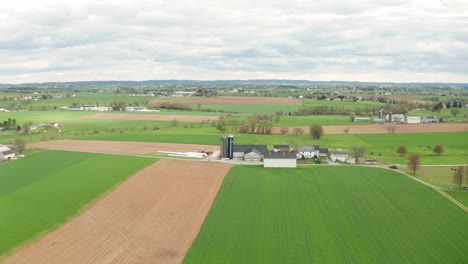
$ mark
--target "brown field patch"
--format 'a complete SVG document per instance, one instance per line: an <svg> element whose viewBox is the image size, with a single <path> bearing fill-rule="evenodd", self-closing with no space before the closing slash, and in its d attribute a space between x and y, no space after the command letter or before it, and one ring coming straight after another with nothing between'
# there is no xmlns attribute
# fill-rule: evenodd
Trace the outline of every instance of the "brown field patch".
<svg viewBox="0 0 468 264"><path fill-rule="evenodd" d="M159 151L190 152L213 152L219 150L219 146L188 144L166 143L138 142L116 141L81 140L58 140L54 141L46 141L29 144L28 147L37 148L64 150L101 153L118 154L122 154L141 155L149 153L153 153Z"/></svg>
<svg viewBox="0 0 468 264"><path fill-rule="evenodd" d="M219 120L219 116L213 116L191 115L178 115L152 114L134 114L124 113L120 114L112 113L96 113L92 114L80 117L80 118L91 119L98 119L121 120L137 120L160 121L170 121L174 120L192 122L210 121L215 120Z"/></svg>
<svg viewBox="0 0 468 264"><path fill-rule="evenodd" d="M16 252L4 260L4 264L56 264L80 264L91 263L95 264L146 263L181 263L185 255L199 231L217 193L225 175L232 165L218 163L166 160L161 160L138 173L101 200L97 202L74 219L30 245Z"/></svg>
<svg viewBox="0 0 468 264"><path fill-rule="evenodd" d="M439 123L435 124L429 123L431 124L394 124L395 128L395 133L412 133L435 132L449 132L468 131L468 124L445 124ZM348 134L376 134L389 133L388 127L389 129L390 124L375 124L371 125L360 125L338 126L323 126L324 134L345 134L345 128L349 128ZM281 127L275 127L271 130L273 134L280 134ZM304 129L304 133L309 133L309 126L304 126L299 128ZM289 127L289 134L293 134L294 127Z"/></svg>
<svg viewBox="0 0 468 264"><path fill-rule="evenodd" d="M195 105L199 104L204 105L300 105L302 100L296 99L273 97L248 97L226 96L221 96L219 97L212 97L200 98L196 97L184 98L165 98L157 99L149 103L151 104L149 105L156 106L160 103L165 102L172 102L181 103L189 105Z"/></svg>

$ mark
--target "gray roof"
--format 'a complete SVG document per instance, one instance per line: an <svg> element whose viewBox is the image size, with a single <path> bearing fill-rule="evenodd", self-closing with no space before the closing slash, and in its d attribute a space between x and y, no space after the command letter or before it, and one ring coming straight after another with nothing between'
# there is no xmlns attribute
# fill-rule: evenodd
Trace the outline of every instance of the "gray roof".
<svg viewBox="0 0 468 264"><path fill-rule="evenodd" d="M296 152L273 152L266 154L264 157L264 159L297 159Z"/></svg>
<svg viewBox="0 0 468 264"><path fill-rule="evenodd" d="M300 146L298 149L299 152L303 152L308 151L310 152L319 150L319 146L317 145L314 145L310 146Z"/></svg>
<svg viewBox="0 0 468 264"><path fill-rule="evenodd" d="M234 145L233 150L233 152L241 152L245 154L248 153L252 152L252 151L259 154L264 155L267 153L269 153L268 149L266 145Z"/></svg>
<svg viewBox="0 0 468 264"><path fill-rule="evenodd" d="M7 155L12 154L15 152L11 150L9 150L7 151L2 152L3 155Z"/></svg>
<svg viewBox="0 0 468 264"><path fill-rule="evenodd" d="M329 150L328 152L328 148L319 148L319 153L327 153L328 155Z"/></svg>
<svg viewBox="0 0 468 264"><path fill-rule="evenodd" d="M274 149L281 149L285 148L289 149L290 148L289 145L274 145Z"/></svg>

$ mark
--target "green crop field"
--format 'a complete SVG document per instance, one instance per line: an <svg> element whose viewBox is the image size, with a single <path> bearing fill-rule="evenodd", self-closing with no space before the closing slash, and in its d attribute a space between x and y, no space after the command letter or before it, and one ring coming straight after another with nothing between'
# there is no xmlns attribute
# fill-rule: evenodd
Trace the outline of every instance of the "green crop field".
<svg viewBox="0 0 468 264"><path fill-rule="evenodd" d="M43 151L27 157L0 165L0 255L4 254L23 243L32 239L40 234L53 230L59 225L64 223L79 212L80 208L92 201L100 195L128 177L155 161L155 159L138 157L57 151Z"/></svg>
<svg viewBox="0 0 468 264"><path fill-rule="evenodd" d="M464 263L468 258L468 228L468 214L437 192L394 171L373 168L355 167L300 167L296 169L266 169L254 166L236 166L229 172L199 233L183 263L374 263Z"/></svg>

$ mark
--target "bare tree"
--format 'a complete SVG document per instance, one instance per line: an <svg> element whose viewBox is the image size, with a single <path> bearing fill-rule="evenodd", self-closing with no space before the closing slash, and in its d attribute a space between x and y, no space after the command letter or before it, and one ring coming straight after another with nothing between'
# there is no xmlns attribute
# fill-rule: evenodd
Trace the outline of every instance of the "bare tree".
<svg viewBox="0 0 468 264"><path fill-rule="evenodd" d="M386 129L387 129L388 132L392 134L393 134L395 133L396 129L397 128L395 124L389 124Z"/></svg>
<svg viewBox="0 0 468 264"><path fill-rule="evenodd" d="M25 139L21 138L16 138L15 140L15 144L14 144L16 151L17 151L21 154L23 152L27 145L27 141Z"/></svg>
<svg viewBox="0 0 468 264"><path fill-rule="evenodd" d="M433 152L438 154L439 155L444 152L444 150L442 146L440 145L436 145L433 150Z"/></svg>
<svg viewBox="0 0 468 264"><path fill-rule="evenodd" d="M310 133L314 139L315 139L319 140L322 136L324 132L322 126L318 124L314 124L310 126Z"/></svg>
<svg viewBox="0 0 468 264"><path fill-rule="evenodd" d="M407 150L406 146L401 146L397 148L397 153L401 154L400 155L400 156L404 156L407 152Z"/></svg>
<svg viewBox="0 0 468 264"><path fill-rule="evenodd" d="M347 135L349 133L350 129L351 128L347 127L343 129L343 132Z"/></svg>
<svg viewBox="0 0 468 264"><path fill-rule="evenodd" d="M366 153L365 147L361 145L354 145L352 149L352 156L355 157L355 163L358 164L358 162L359 158L364 156Z"/></svg>
<svg viewBox="0 0 468 264"><path fill-rule="evenodd" d="M282 133L283 135L288 133L289 132L289 128L287 127L281 127L280 131L281 135Z"/></svg>
<svg viewBox="0 0 468 264"><path fill-rule="evenodd" d="M409 156L408 161L408 168L413 171L414 176L417 170L420 168L420 156L417 154L413 154Z"/></svg>
<svg viewBox="0 0 468 264"><path fill-rule="evenodd" d="M457 166L459 167L455 170L453 178L453 183L457 184L459 188L460 190L463 182L464 172L464 167L462 166Z"/></svg>
<svg viewBox="0 0 468 264"><path fill-rule="evenodd" d="M293 130L293 132L296 136L300 134L303 134L304 133L304 129L303 129L299 127L295 127Z"/></svg>

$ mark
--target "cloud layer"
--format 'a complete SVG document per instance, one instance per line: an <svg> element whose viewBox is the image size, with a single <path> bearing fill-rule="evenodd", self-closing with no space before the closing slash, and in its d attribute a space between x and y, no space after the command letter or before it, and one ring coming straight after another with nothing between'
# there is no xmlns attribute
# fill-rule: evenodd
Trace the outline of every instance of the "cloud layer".
<svg viewBox="0 0 468 264"><path fill-rule="evenodd" d="M75 3L53 0L32 1L17 0L12 3L0 3L0 83L15 83L51 81L174 79L248 79L263 78L413 82L468 82L468 1L405 1L399 0L369 1L327 1L323 3L309 3L314 1L248 1L244 0L204 1L153 1L147 0L121 1L79 1Z"/></svg>

